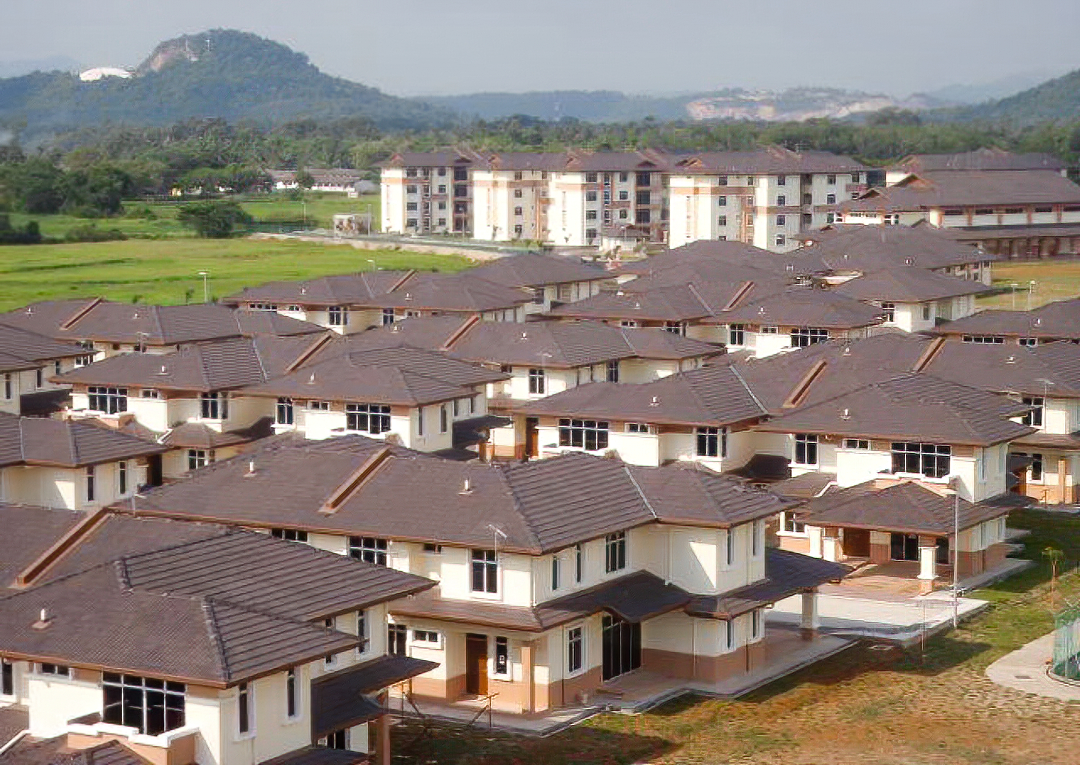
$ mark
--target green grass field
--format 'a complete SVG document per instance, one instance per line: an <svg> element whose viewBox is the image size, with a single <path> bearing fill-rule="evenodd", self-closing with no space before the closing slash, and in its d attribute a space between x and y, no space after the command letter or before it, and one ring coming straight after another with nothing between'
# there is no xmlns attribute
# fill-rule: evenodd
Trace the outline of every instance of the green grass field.
<svg viewBox="0 0 1080 765"><path fill-rule="evenodd" d="M99 295L112 300L172 304L202 300L203 288L199 270L209 271L212 296L218 298L266 281L296 279L372 269L368 259L374 260L378 268L456 271L469 266L466 258L385 250L359 250L348 246L289 241L225 240L203 240L192 238L173 238L161 240L131 240L118 242L0 247L0 310L9 310L35 301Z"/></svg>
<svg viewBox="0 0 1080 765"><path fill-rule="evenodd" d="M1026 310L1028 303L1028 289L1031 281L1035 282L1031 297L1031 305L1035 307L1053 301L1080 296L1080 260L1050 260L1049 261L993 264L994 286L1004 288L1007 292L979 300L979 308L990 308Z"/></svg>
<svg viewBox="0 0 1080 765"><path fill-rule="evenodd" d="M104 219L88 219L65 215L29 215L17 212L10 215L12 223L20 226L31 220L37 221L44 236L61 239L72 228L94 224L100 229L118 229L131 238L193 238L192 230L183 226L176 220L176 215L183 202L151 203L127 202L124 209L130 214ZM303 201L290 199L284 193L245 198L241 205L264 228L281 222L288 231L297 228L306 219L311 227L330 228L335 213L372 213L374 224L378 228L380 217L380 198L377 194L350 199L341 194L319 193L307 193ZM131 211L149 209L154 217L133 217Z"/></svg>

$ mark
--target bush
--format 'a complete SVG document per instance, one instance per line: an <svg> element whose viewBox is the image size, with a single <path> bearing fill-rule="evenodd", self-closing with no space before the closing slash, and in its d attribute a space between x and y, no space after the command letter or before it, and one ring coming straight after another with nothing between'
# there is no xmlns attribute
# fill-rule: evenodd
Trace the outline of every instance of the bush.
<svg viewBox="0 0 1080 765"><path fill-rule="evenodd" d="M11 224L8 215L0 215L0 244L38 244L43 242L39 226L36 221L30 221L22 228L16 227Z"/></svg>
<svg viewBox="0 0 1080 765"><path fill-rule="evenodd" d="M98 242L126 240L128 237L124 232L116 228L108 229L100 229L94 224L87 224L70 228L65 235L65 241L70 242Z"/></svg>
<svg viewBox="0 0 1080 765"><path fill-rule="evenodd" d="M194 229L197 236L205 238L229 238L238 227L252 224L252 219L237 202L229 200L187 203L178 210L177 219L180 223Z"/></svg>

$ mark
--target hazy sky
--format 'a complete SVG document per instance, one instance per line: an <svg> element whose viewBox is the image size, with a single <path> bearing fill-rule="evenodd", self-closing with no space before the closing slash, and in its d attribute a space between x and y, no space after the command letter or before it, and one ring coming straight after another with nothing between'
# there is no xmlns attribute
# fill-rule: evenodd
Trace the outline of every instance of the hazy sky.
<svg viewBox="0 0 1080 765"><path fill-rule="evenodd" d="M1071 0L617 0L302 0L1 0L0 62L65 55L88 65L136 65L163 39L213 28L237 28L275 39L307 54L323 70L401 95L472 92L485 90L616 89L632 92L677 92L734 86L772 88L806 85L834 86L902 95L956 83L984 83L1027 71L1058 73L1080 67L1080 1Z"/></svg>

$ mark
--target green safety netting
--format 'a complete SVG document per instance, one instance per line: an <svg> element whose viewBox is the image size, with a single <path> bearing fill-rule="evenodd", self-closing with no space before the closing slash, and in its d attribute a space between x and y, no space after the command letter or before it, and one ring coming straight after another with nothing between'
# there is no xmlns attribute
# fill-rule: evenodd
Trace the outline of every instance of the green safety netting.
<svg viewBox="0 0 1080 765"><path fill-rule="evenodd" d="M1052 671L1062 677L1075 680L1080 680L1080 606L1071 606L1059 612L1055 619L1055 627L1052 666Z"/></svg>

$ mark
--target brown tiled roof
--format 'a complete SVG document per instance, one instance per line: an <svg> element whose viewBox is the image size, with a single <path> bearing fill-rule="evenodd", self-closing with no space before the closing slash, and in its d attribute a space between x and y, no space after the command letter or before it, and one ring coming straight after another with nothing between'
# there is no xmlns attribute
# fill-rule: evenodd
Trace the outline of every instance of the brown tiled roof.
<svg viewBox="0 0 1080 765"><path fill-rule="evenodd" d="M369 439L348 436L324 441L277 440L231 460L221 461L134 500L138 512L257 526L294 528L343 535L363 535L473 547L492 545L493 525L501 531L500 548L540 555L630 527L666 520L721 527L782 510L775 496L730 487L734 479L676 468L630 468L620 461L575 454L521 464L461 463L415 452ZM359 481L359 485L326 510L329 497ZM364 473L374 457L378 465Z"/></svg>
<svg viewBox="0 0 1080 765"><path fill-rule="evenodd" d="M987 344L965 343L957 339L944 342L921 369L937 377L995 392L1059 398L1080 398L1080 345L1065 341L1046 343L1033 347L1021 346L1014 344Z"/></svg>
<svg viewBox="0 0 1080 765"><path fill-rule="evenodd" d="M1038 153L1027 153L1017 154L994 147L984 147L969 152L946 154L917 154L906 157L888 169L916 173L931 171L957 171L1036 170L1041 169L1059 171L1065 169L1066 165L1053 155Z"/></svg>
<svg viewBox="0 0 1080 765"><path fill-rule="evenodd" d="M257 316L254 312L237 312L225 305L213 304L198 304L171 306L128 304L96 299L38 302L0 316L0 322L33 331L60 341L88 340L118 343L144 343L156 346L266 334L286 336L309 334L322 330L314 325L286 317Z"/></svg>
<svg viewBox="0 0 1080 765"><path fill-rule="evenodd" d="M76 344L57 342L46 336L18 327L0 322L0 373L27 370L40 367L49 361L64 359L86 355L87 351Z"/></svg>
<svg viewBox="0 0 1080 765"><path fill-rule="evenodd" d="M259 765L366 765L369 761L368 755L348 750L338 749L332 749L322 746L308 746L271 759L262 761Z"/></svg>
<svg viewBox="0 0 1080 765"><path fill-rule="evenodd" d="M799 592L809 590L826 582L839 580L851 572L848 566L788 551L772 548L765 548L765 579L726 593L714 596L697 596L684 609L691 615L707 618L730 619L776 602Z"/></svg>
<svg viewBox="0 0 1080 765"><path fill-rule="evenodd" d="M907 441L988 446L1013 440L1029 433L1033 430L1006 418L1022 413L1024 407L1004 397L923 374L905 374L881 382L873 383L758 425L758 430L787 433L812 433L832 435L888 438Z"/></svg>
<svg viewBox="0 0 1080 765"><path fill-rule="evenodd" d="M321 737L333 732L357 725L386 714L388 710L367 695L407 679L427 672L437 667L437 663L399 655L384 655L372 660L315 679L311 684L311 708L313 737Z"/></svg>
<svg viewBox="0 0 1080 765"><path fill-rule="evenodd" d="M468 148L459 148L451 151L433 152L396 152L390 159L378 164L382 167L433 167L450 166L456 164L470 164L482 161L482 155Z"/></svg>
<svg viewBox="0 0 1080 765"><path fill-rule="evenodd" d="M79 467L166 452L165 447L86 420L63 421L49 419L21 417L0 413L0 466L13 465L29 465L67 467Z"/></svg>
<svg viewBox="0 0 1080 765"><path fill-rule="evenodd" d="M334 306L367 305L376 296L386 293L402 280L412 276L410 271L388 271L378 270L321 277L309 280L268 282L254 287L247 287L239 293L225 298L224 303L234 305L244 303L276 303L282 306L293 304Z"/></svg>
<svg viewBox="0 0 1080 765"><path fill-rule="evenodd" d="M0 535L0 596L13 584L16 575L32 562L51 545L85 518L85 514L79 511L54 509L23 505L0 503L0 526L9 532Z"/></svg>
<svg viewBox="0 0 1080 765"><path fill-rule="evenodd" d="M525 171L545 171L556 172L565 168L568 158L566 153L560 152L499 152L486 155L475 165L477 169L504 171L520 170Z"/></svg>
<svg viewBox="0 0 1080 765"><path fill-rule="evenodd" d="M861 301L872 300L909 303L919 303L969 295L978 295L987 293L993 290L979 282L909 266L873 272L847 281L835 288L836 292Z"/></svg>
<svg viewBox="0 0 1080 765"><path fill-rule="evenodd" d="M746 267L771 271L779 270L765 264L781 263L786 259L786 255L768 251L749 244L732 240L719 241L707 240L698 240L679 247L666 250L641 260L628 262L614 271L613 275L635 274L642 276L652 275L671 268L691 266L705 268L734 267Z"/></svg>
<svg viewBox="0 0 1080 765"><path fill-rule="evenodd" d="M675 322L701 319L710 316L713 311L689 285L674 285L638 292L630 284L626 288L615 291L605 291L585 299L555 307L550 312L550 317L565 318L643 321L670 321ZM731 284L729 292L733 297L742 285Z"/></svg>
<svg viewBox="0 0 1080 765"><path fill-rule="evenodd" d="M3 765L151 765L151 761L143 757L118 740L107 741L85 749L71 750L67 745L67 736L63 736L50 739L25 739L3 754Z"/></svg>
<svg viewBox="0 0 1080 765"><path fill-rule="evenodd" d="M795 152L779 146L771 146L751 151L699 152L679 161L671 171L676 175L681 173L706 174L735 174L788 173L792 174L865 171L867 167L849 157L822 151L811 151Z"/></svg>
<svg viewBox="0 0 1080 765"><path fill-rule="evenodd" d="M841 203L840 209L846 211L899 211L922 210L941 207L1026 205L1031 204L1080 204L1080 188L1054 170L1003 170L994 172L978 171L926 171L907 178L891 187L871 189L858 199Z"/></svg>
<svg viewBox="0 0 1080 765"><path fill-rule="evenodd" d="M795 510L800 521L819 526L838 526L932 535L951 535L955 529L954 497L941 494L912 481L905 481L881 487L875 480L851 487L831 489ZM987 520L1007 514L1008 508L991 506L959 499L959 528L963 530Z"/></svg>
<svg viewBox="0 0 1080 765"><path fill-rule="evenodd" d="M654 424L729 425L756 419L767 413L733 366L715 364L646 383L593 383L581 385L518 407L518 411L529 414L545 414L568 417L599 418L620 421L637 421Z"/></svg>
<svg viewBox="0 0 1080 765"><path fill-rule="evenodd" d="M1080 340L1080 298L1051 302L1031 311L985 310L966 317L942 324L933 331L938 334L961 335L996 335L1012 337L1033 337L1043 339L1065 339Z"/></svg>
<svg viewBox="0 0 1080 765"><path fill-rule="evenodd" d="M575 258L551 254L529 252L520 254L506 256L474 268L467 272L473 276L511 288L537 287L549 285L605 280L611 277L607 271L594 265L586 264Z"/></svg>
<svg viewBox="0 0 1080 765"><path fill-rule="evenodd" d="M531 301L531 295L522 289L504 286L464 271L456 274L417 274L392 290L375 296L366 304L373 307L394 308L405 310L435 310L474 313L514 308Z"/></svg>
<svg viewBox="0 0 1080 765"><path fill-rule="evenodd" d="M829 272L843 273L850 272L872 273L907 266L925 269L938 269L996 260L998 256L986 252L968 243L958 241L956 230L937 229L925 224L886 226L849 225L835 224L803 235L806 245L788 254L795 265L795 270L808 273Z"/></svg>
<svg viewBox="0 0 1080 765"><path fill-rule="evenodd" d="M169 430L161 439L161 443L171 448L217 449L232 446L247 444L273 435L273 418L264 416L248 427L230 431L217 431L202 423L196 422L187 422Z"/></svg>
<svg viewBox="0 0 1080 765"><path fill-rule="evenodd" d="M881 323L884 316L880 308L867 305L855 299L829 290L800 287L791 287L786 290L743 303L731 310L718 313L715 318L716 322L783 326L788 327L810 327L834 329L846 329L867 327Z"/></svg>

